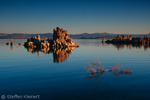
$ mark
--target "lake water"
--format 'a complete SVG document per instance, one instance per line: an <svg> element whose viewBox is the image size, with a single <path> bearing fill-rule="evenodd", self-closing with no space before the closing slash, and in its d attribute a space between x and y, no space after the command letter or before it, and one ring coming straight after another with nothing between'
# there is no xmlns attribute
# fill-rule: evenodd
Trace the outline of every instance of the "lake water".
<svg viewBox="0 0 150 100"><path fill-rule="evenodd" d="M81 46L78 48L74 48L67 51L63 50L52 52L45 52L45 50L42 51L29 49L24 48L23 43L27 40L23 39L15 39L13 45L14 46L6 45L6 42L9 42L11 40L4 39L0 39L0 96L4 95L8 100L7 96L10 95L14 96L14 100L19 100L14 95L22 96L25 95L40 95L40 100L150 100L150 48L142 47L144 46L139 47L125 46L117 46L110 44L104 44L98 39L75 39L75 42ZM105 72L102 74L91 74L91 71L87 71L85 67L95 60L93 59L99 59L104 67L106 69L111 68L117 63L122 66L120 70L127 69L133 72L129 74L123 73L116 74L112 72ZM20 43L23 45L16 45L16 43ZM39 100L37 98L32 100ZM31 100L30 98L25 100Z"/></svg>

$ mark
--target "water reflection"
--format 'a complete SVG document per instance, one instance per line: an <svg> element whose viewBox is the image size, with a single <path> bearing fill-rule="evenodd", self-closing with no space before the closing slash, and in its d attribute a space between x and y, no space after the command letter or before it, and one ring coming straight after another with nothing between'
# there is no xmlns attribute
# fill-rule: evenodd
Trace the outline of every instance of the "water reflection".
<svg viewBox="0 0 150 100"><path fill-rule="evenodd" d="M120 44L116 43L111 43L111 44L119 50L124 49L126 46L128 49L137 48L144 48L144 50L148 50L146 49L150 48L150 45L148 44L124 44L118 43ZM104 42L103 45L104 47ZM110 44L110 43L106 43L109 44Z"/></svg>
<svg viewBox="0 0 150 100"><path fill-rule="evenodd" d="M13 50L13 45L10 45L10 49Z"/></svg>
<svg viewBox="0 0 150 100"><path fill-rule="evenodd" d="M61 49L54 49L53 54L54 63L66 61L71 53L72 53L75 48L76 47L67 47L69 48Z"/></svg>
<svg viewBox="0 0 150 100"><path fill-rule="evenodd" d="M26 48L28 52L30 52L36 55L37 52L38 56L40 56L40 53L43 52L45 54L53 53L53 61L54 63L58 63L62 62L67 61L67 60L69 56L74 50L76 47L70 47L57 49L47 48L35 48L30 47Z"/></svg>
<svg viewBox="0 0 150 100"><path fill-rule="evenodd" d="M89 76L85 77L90 80L95 79L93 80L98 80L99 79L101 81L103 77L103 75L109 72L113 73L114 75L118 77L119 76L125 74L130 75L128 74L132 74L132 71L129 69L124 68L126 69L122 69L122 66L119 66L119 64L117 64L111 68L105 69L104 67L98 59L95 59L94 61L89 64L87 64L89 65L84 68L88 70L86 71L89 72L90 70L90 74L87 75Z"/></svg>
<svg viewBox="0 0 150 100"><path fill-rule="evenodd" d="M13 50L13 43L10 43L10 49ZM6 45L8 46L9 44L7 41Z"/></svg>

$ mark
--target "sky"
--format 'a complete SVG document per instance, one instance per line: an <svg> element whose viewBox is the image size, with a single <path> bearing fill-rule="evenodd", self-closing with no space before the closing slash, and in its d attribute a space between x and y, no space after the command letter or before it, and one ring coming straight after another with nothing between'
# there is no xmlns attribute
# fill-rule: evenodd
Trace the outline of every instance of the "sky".
<svg viewBox="0 0 150 100"><path fill-rule="evenodd" d="M59 27L65 29L69 31L69 34L92 33L104 33L102 32L121 34L146 34L150 33L150 0L0 0L0 33L52 33L54 28L58 26Z"/></svg>

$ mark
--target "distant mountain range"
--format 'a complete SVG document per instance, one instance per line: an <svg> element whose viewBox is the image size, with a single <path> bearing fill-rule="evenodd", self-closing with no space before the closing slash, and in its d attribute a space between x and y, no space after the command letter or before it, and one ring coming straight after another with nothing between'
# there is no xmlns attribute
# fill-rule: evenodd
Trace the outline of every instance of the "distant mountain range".
<svg viewBox="0 0 150 100"><path fill-rule="evenodd" d="M36 36L40 35L42 39L43 38L47 38L45 37L49 38L52 38L53 37L53 33L44 33L34 34L20 33L11 33L13 34L0 33L0 39L8 39L12 38L17 39L26 39L34 36L38 37ZM119 34L107 33L83 33L81 34L70 34L71 39L72 38L83 39L91 39L104 38L102 37L107 38L112 38L118 35ZM144 35L148 36L149 37L150 37L150 33L148 34L130 34L131 35L134 37L144 37ZM126 36L129 34L127 34L122 34Z"/></svg>

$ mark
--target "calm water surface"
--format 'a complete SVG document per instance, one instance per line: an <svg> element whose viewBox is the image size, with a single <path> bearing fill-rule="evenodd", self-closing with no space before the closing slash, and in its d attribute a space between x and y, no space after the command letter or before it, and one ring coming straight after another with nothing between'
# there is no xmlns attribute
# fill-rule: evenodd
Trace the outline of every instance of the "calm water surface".
<svg viewBox="0 0 150 100"><path fill-rule="evenodd" d="M101 40L95 39L77 39L74 41L80 45L80 47L70 51L72 52L64 51L59 55L60 51L54 52L50 52L46 54L43 52L27 49L22 46L26 40L22 39L15 39L12 48L9 44L7 47L6 42L11 41L6 39L0 39L0 95L40 95L40 100L150 100L150 48L141 47L123 46L115 46L111 44L105 44L101 43ZM89 70L89 73L85 67L97 58L100 60L105 69L113 67L118 62L120 66L124 66L120 69L130 69L132 72L132 74L121 74L117 75L117 76L110 72L105 73L102 75L97 76L93 76ZM22 45L20 46L15 44L20 42Z"/></svg>

